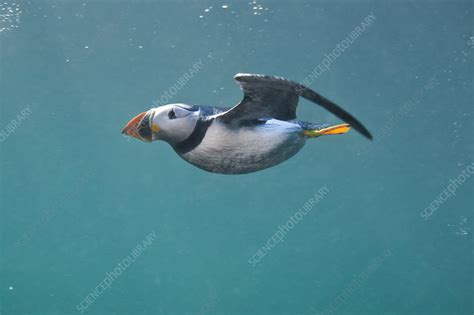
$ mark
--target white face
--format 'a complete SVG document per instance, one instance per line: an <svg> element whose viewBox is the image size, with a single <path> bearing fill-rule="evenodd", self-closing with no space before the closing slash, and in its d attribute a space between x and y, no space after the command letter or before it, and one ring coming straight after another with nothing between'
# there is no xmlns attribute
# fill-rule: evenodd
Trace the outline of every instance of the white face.
<svg viewBox="0 0 474 315"><path fill-rule="evenodd" d="M192 111L188 105L182 104L170 104L151 109L150 110L152 117L151 126L153 133L153 140L164 140L170 142L175 142L175 143L183 141L189 137L193 131L199 116L199 111Z"/></svg>

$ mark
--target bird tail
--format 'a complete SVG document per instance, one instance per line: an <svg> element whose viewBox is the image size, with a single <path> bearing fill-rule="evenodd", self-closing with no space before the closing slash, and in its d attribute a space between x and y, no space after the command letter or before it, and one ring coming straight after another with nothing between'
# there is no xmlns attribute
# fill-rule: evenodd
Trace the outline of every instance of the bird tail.
<svg viewBox="0 0 474 315"><path fill-rule="evenodd" d="M340 125L336 125L321 129L304 130L303 133L309 138L313 138L325 135L331 135L342 134L347 133L350 129L351 128L349 124L338 124Z"/></svg>

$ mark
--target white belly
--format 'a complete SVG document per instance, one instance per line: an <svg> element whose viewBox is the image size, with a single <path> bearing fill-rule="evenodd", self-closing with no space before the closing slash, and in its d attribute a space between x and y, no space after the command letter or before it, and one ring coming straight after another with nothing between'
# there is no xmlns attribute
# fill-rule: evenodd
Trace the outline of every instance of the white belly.
<svg viewBox="0 0 474 315"><path fill-rule="evenodd" d="M257 171L280 163L286 160L298 152L303 146L305 142L305 138L299 125L289 122L272 119L260 125L235 129L231 129L225 125L216 121L211 125L202 141L195 149L182 155L184 159L196 166L211 172L231 174L239 174Z"/></svg>

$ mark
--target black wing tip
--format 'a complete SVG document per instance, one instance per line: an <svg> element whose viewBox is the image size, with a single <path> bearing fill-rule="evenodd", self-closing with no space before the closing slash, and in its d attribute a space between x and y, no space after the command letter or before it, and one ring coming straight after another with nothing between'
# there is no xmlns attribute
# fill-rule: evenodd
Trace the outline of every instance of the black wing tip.
<svg viewBox="0 0 474 315"><path fill-rule="evenodd" d="M361 124L359 125L355 125L357 126L351 125L351 126L362 135L366 138L371 141L373 141L373 137L371 133L362 125Z"/></svg>
<svg viewBox="0 0 474 315"><path fill-rule="evenodd" d="M363 134L368 140L373 141L373 137L368 131L367 133L363 133Z"/></svg>

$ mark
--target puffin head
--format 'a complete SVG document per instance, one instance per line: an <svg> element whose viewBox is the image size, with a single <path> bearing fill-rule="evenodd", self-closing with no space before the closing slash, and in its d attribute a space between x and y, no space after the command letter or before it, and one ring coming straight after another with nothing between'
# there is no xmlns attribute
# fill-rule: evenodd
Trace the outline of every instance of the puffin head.
<svg viewBox="0 0 474 315"><path fill-rule="evenodd" d="M184 104L170 104L151 109L136 116L128 122L122 131L122 133L146 142L150 142L156 140L163 140L170 143L178 143L188 138L192 133L199 118L199 111L191 106Z"/></svg>

